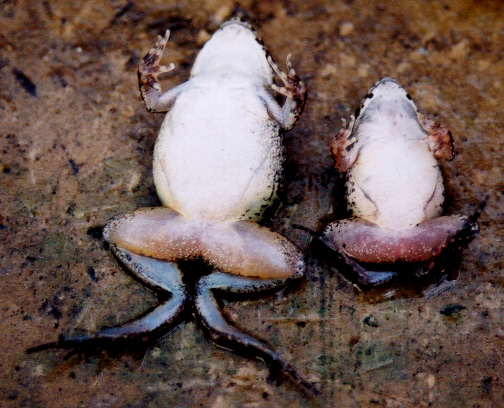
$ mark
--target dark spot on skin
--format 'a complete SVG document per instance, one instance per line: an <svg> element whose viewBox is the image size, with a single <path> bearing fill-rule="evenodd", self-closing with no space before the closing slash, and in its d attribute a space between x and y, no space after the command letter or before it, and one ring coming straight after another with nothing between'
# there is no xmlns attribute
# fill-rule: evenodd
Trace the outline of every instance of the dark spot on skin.
<svg viewBox="0 0 504 408"><path fill-rule="evenodd" d="M441 309L440 312L443 315L449 317L461 312L462 310L466 309L466 307L460 304L449 304Z"/></svg>
<svg viewBox="0 0 504 408"><path fill-rule="evenodd" d="M19 70L15 69L13 69L13 73L15 77L15 78L22 87L30 94L36 98L37 94L36 86L24 73Z"/></svg>
<svg viewBox="0 0 504 408"><path fill-rule="evenodd" d="M76 162L72 159L70 159L69 162L70 166L71 164L72 170L74 175L77 175L79 171L79 167Z"/></svg>
<svg viewBox="0 0 504 408"><path fill-rule="evenodd" d="M96 226L94 227L90 227L87 231L87 235L91 236L93 238L97 239L101 239L103 236L103 228L100 226Z"/></svg>
<svg viewBox="0 0 504 408"><path fill-rule="evenodd" d="M373 98L374 94L371 92L366 95L366 99L370 99Z"/></svg>
<svg viewBox="0 0 504 408"><path fill-rule="evenodd" d="M149 53L144 56L143 61L145 64L146 65L154 65L156 62L157 58L157 54L155 53Z"/></svg>
<svg viewBox="0 0 504 408"><path fill-rule="evenodd" d="M263 47L263 50L265 45L264 42L260 36L255 32L255 30L253 31L256 37L256 39L257 43Z"/></svg>
<svg viewBox="0 0 504 408"><path fill-rule="evenodd" d="M348 152L354 147L356 142L354 140L354 142L350 144L347 146L346 146L345 150Z"/></svg>

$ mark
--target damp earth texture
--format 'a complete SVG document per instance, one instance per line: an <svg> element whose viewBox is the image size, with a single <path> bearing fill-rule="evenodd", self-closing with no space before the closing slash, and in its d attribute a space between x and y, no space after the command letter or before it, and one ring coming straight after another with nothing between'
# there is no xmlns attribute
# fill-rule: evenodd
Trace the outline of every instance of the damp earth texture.
<svg viewBox="0 0 504 408"><path fill-rule="evenodd" d="M324 1L113 1L18 1L4 1L0 6L0 330L0 397L2 407L279 407L497 407L504 398L504 195L503 170L504 42L504 7L500 1ZM286 153L283 191L279 192L279 207L263 226L289 240L307 254L305 279L281 291L251 298L225 298L220 305L227 320L265 341L321 392L316 400L288 378L280 385L268 381L269 370L261 361L215 347L191 319L155 342L123 349L98 348L93 352L66 356L65 350L48 350L26 355L26 348L56 340L60 333L77 336L128 321L157 306L159 299L120 268L114 255L105 246L102 229L110 218L145 207L160 207L152 175L153 147L164 116L147 112L137 87L136 68L155 40L169 28L171 34L161 63L177 67L159 79L164 90L187 81L198 52L222 23L238 13L246 14L282 70L287 53L309 92L306 107L295 128L285 134ZM344 178L335 170L328 147L340 129L341 119L350 117L378 78L393 76L409 93L421 111L450 127L455 145L455 158L439 163L445 190L444 214L471 214L488 194L490 198L479 220L480 232L455 261L439 272L415 279L398 279L375 288L363 288L338 271L325 251L294 224L319 232L330 223L347 217Z"/></svg>

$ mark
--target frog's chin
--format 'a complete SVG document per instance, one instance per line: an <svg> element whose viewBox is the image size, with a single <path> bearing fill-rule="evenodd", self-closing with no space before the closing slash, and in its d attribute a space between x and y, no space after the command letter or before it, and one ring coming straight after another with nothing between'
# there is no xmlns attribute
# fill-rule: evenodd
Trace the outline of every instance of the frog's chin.
<svg viewBox="0 0 504 408"><path fill-rule="evenodd" d="M222 25L220 29L210 38L198 55L191 71L191 76L215 74L220 75L223 73L231 74L233 73L248 76L257 76L263 79L264 82L271 84L273 72L267 60L267 53L261 40L249 25L238 20L233 19Z"/></svg>

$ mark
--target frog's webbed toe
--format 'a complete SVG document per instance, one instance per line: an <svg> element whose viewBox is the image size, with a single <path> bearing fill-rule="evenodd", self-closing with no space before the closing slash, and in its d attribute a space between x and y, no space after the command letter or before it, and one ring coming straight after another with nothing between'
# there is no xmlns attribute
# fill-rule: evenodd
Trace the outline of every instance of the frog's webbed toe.
<svg viewBox="0 0 504 408"><path fill-rule="evenodd" d="M171 295L169 299L161 303L139 318L115 327L105 328L94 334L67 337L63 335L58 341L37 346L28 350L28 352L38 351L50 348L78 348L91 343L101 344L105 341L112 341L130 338L146 338L155 337L175 326L180 322L185 306L187 294L181 279L181 273L177 265L171 262L158 260L135 254L112 244L113 251L137 279L152 289Z"/></svg>
<svg viewBox="0 0 504 408"><path fill-rule="evenodd" d="M253 293L268 290L277 289L287 283L288 279L261 279L232 275L219 272L215 272L200 279L196 285L195 307L197 316L212 340L218 345L261 358L267 363L272 377L276 377L278 373L282 371L288 374L299 384L316 396L318 392L311 383L301 377L291 365L285 362L279 354L274 351L265 343L241 331L227 322L222 316L213 292L217 291L237 293Z"/></svg>

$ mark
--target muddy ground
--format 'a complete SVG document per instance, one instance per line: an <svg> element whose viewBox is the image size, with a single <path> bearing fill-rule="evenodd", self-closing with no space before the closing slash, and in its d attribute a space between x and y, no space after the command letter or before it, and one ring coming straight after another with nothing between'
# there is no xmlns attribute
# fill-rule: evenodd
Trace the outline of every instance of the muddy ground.
<svg viewBox="0 0 504 408"><path fill-rule="evenodd" d="M504 287L503 252L504 7L500 1L325 1L132 1L52 1L8 0L0 2L0 407L424 407L499 407L504 399ZM307 280L296 287L268 297L223 302L227 317L269 343L322 391L317 402L288 379L279 385L268 383L265 364L215 347L191 321L156 343L136 350L107 350L65 358L66 351L50 350L28 355L26 348L56 339L62 333L89 332L136 317L156 303L156 297L126 274L100 238L100 229L110 217L139 207L158 205L151 173L152 147L163 116L148 113L141 102L136 82L136 66L160 33L169 28L172 34L164 60L178 67L162 83L166 89L187 79L195 55L219 24L237 12L245 13L262 36L273 57L281 64L288 52L309 89L308 103L299 124L286 136L288 156L285 191L279 208L269 225L295 242L309 255ZM311 246L308 235L291 227L297 223L316 230L343 210L342 178L332 168L328 147L343 118L348 118L368 89L380 76L392 75L406 87L423 112L432 114L453 130L457 153L453 161L441 163L447 190L446 213L468 213L489 193L490 199L481 220L481 233L459 257L452 271L416 280L405 279L380 289L363 290L344 277Z"/></svg>

